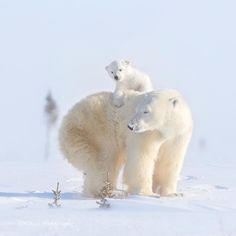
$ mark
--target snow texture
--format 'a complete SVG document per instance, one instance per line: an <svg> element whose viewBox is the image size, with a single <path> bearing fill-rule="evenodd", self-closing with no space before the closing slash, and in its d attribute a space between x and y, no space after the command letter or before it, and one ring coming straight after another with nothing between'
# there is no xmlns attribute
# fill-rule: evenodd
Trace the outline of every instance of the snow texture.
<svg viewBox="0 0 236 236"><path fill-rule="evenodd" d="M207 0L191 1L185 0L151 1L104 1L26 0L1 0L0 5L0 104L1 112L0 129L0 236L11 236L109 235L214 236L236 236L236 160L235 146L236 134L235 71L236 55L235 11L236 2L232 0L219 1ZM107 209L99 209L95 199L83 199L80 195L83 175L75 170L64 160L58 150L57 133L60 122L54 127L51 137L50 155L47 162L44 158L44 150L46 134L46 126L43 115L46 95L50 89L58 105L61 119L70 107L85 96L100 91L113 91L114 85L107 75L104 68L111 60L125 58L142 71L150 75L155 88L173 88L179 90L185 97L193 111L194 127L193 138L187 154L178 188L184 197L166 198L158 198L131 196L127 199L118 199L110 200L111 207ZM61 197L61 208L49 208L47 204L53 201L52 189L56 188L56 183L60 181Z"/></svg>
<svg viewBox="0 0 236 236"><path fill-rule="evenodd" d="M3 162L0 168L0 179L5 181L1 181L0 190L0 229L1 235L51 235L148 235L208 235L221 236L236 235L235 219L236 215L236 178L232 179L234 169L214 166L187 166L180 181L179 189L184 197L159 198L131 196L126 199L109 199L110 209L100 209L95 199L85 199L80 196L80 187L83 180L82 175L73 170L64 160L54 160L46 162L38 162L25 166L12 162ZM51 208L47 205L54 199L51 190L56 188L56 181L60 181L61 197L61 208ZM221 182L217 180L221 171Z"/></svg>

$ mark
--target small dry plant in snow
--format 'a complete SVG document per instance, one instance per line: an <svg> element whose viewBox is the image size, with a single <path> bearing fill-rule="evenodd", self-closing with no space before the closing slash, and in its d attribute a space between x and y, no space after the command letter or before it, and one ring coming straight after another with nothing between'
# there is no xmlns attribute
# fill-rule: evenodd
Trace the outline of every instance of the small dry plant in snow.
<svg viewBox="0 0 236 236"><path fill-rule="evenodd" d="M100 208L109 208L110 206L110 204L106 198L113 198L114 196L113 192L113 188L112 184L109 179L109 173L107 173L107 178L104 182L104 186L103 187L100 191L100 195L101 199L98 201L95 202L99 205Z"/></svg>
<svg viewBox="0 0 236 236"><path fill-rule="evenodd" d="M61 190L59 190L59 183L58 181L56 190L52 190L54 197L54 201L52 203L48 203L49 207L59 207L62 205L58 203L60 202L59 201L61 197Z"/></svg>
<svg viewBox="0 0 236 236"><path fill-rule="evenodd" d="M102 209L109 208L110 208L110 204L106 198L102 198L104 199L101 199L98 201L95 202L99 205L99 208L104 208Z"/></svg>

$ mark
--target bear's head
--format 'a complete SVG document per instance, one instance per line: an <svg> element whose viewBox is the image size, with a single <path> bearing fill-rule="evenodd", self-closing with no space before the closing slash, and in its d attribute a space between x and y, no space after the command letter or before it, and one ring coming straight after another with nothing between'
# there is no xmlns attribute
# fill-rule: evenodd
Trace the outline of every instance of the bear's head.
<svg viewBox="0 0 236 236"><path fill-rule="evenodd" d="M189 130L192 126L192 120L191 113L186 103L182 97L177 91L173 90L164 90L156 92L156 91L145 94L142 100L136 108L135 114L128 124L128 128L134 132L137 133L148 131L158 130L164 137L169 138L180 135L184 133Z"/></svg>
<svg viewBox="0 0 236 236"><path fill-rule="evenodd" d="M125 60L122 60L118 61L114 61L112 62L107 66L105 68L108 73L110 77L116 81L121 81L126 77L129 72L130 66L130 62Z"/></svg>

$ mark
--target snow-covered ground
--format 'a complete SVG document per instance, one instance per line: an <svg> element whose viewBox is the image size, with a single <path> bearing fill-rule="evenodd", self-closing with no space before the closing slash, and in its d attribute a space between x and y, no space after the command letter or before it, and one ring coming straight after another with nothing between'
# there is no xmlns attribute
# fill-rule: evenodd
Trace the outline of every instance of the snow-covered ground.
<svg viewBox="0 0 236 236"><path fill-rule="evenodd" d="M217 1L213 0L200 0L196 1L182 0L149 0L145 1L129 0L110 1L102 0L98 1L34 0L0 0L0 175L0 236L44 235L49 236L64 235L111 235L210 236L236 236L236 154L235 150L236 128L235 78L236 50L235 14L236 2L232 0ZM151 76L155 88L176 88L184 95L192 110L194 121L194 132L181 176L178 189L183 193L183 197L169 198L157 198L134 196L124 199L110 199L111 208L106 210L99 209L95 200L80 197L83 175L74 169L62 158L57 146L57 132L60 122L56 125L51 138L51 152L48 160L44 160L45 126L43 108L48 90L52 91L58 105L61 118L73 104L87 95L101 91L114 91L114 85L107 75L104 68L112 59L129 59L133 65ZM52 209L47 206L53 200L51 191L59 180L62 193L61 208Z"/></svg>
<svg viewBox="0 0 236 236"><path fill-rule="evenodd" d="M236 185L235 168L211 165L206 166L186 164L179 185L179 191L183 193L183 197L167 198L158 198L131 196L125 199L115 199L109 200L111 205L110 209L100 209L94 199L85 199L80 196L82 181L82 175L69 166L65 160L59 159L55 160L33 162L26 165L16 161L12 162L2 162L0 168L0 231L2 236L29 235L48 235L53 236L58 235L135 235L159 235L182 236L194 235L221 236L231 236L236 235ZM48 204L54 200L51 189L55 189L58 180L62 191L61 208L49 208Z"/></svg>

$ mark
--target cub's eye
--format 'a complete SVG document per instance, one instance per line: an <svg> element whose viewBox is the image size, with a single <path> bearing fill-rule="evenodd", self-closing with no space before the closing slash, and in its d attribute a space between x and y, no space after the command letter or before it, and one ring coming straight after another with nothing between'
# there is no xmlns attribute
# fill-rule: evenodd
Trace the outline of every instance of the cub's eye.
<svg viewBox="0 0 236 236"><path fill-rule="evenodd" d="M110 72L113 74L113 71Z"/></svg>
<svg viewBox="0 0 236 236"><path fill-rule="evenodd" d="M149 111L145 111L142 113L147 114L149 113Z"/></svg>
<svg viewBox="0 0 236 236"><path fill-rule="evenodd" d="M122 69L119 69L119 71L122 71Z"/></svg>

